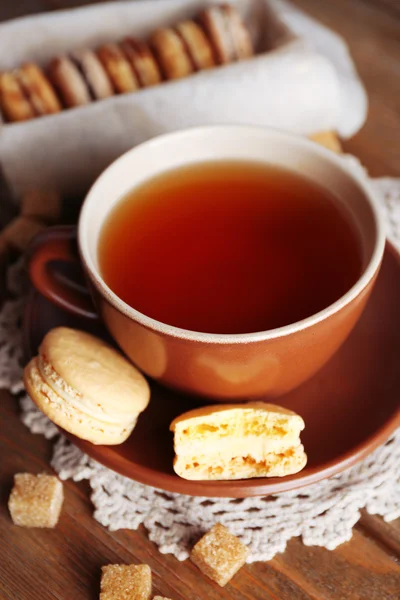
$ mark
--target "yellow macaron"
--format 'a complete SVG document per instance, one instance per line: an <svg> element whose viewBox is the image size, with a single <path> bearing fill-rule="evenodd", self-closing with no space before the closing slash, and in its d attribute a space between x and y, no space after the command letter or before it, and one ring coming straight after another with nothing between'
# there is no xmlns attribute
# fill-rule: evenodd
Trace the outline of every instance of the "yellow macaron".
<svg viewBox="0 0 400 600"><path fill-rule="evenodd" d="M24 371L24 382L27 391L38 407L57 425L76 436L96 444L116 445L124 442L134 429L139 414L147 407L150 396L149 385L141 373L119 353L103 341L84 332L63 327L52 329L45 337L39 349L39 355L29 362Z"/></svg>
<svg viewBox="0 0 400 600"><path fill-rule="evenodd" d="M221 480L244 479L258 477L281 477L298 472L306 465L307 458L300 440L300 433L305 427L303 419L298 415L282 407L261 402L250 402L245 404L219 405L201 407L181 415L172 422L170 428L174 433L175 460L174 469L177 474L185 479L200 480Z"/></svg>

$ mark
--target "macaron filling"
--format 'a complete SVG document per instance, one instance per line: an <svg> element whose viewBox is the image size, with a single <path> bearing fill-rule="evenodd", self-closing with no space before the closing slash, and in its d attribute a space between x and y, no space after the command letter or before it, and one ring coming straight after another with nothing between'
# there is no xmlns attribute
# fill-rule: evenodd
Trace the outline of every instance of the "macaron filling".
<svg viewBox="0 0 400 600"><path fill-rule="evenodd" d="M196 61L196 59L188 41L186 37L178 27L177 26L174 30L174 31L181 41L185 52L191 64L192 68L194 72L199 70L200 68Z"/></svg>
<svg viewBox="0 0 400 600"><path fill-rule="evenodd" d="M78 59L74 54L70 54L69 58L78 71L87 87L91 100L96 100L97 96L89 78L86 70L84 66L83 61Z"/></svg>
<svg viewBox="0 0 400 600"><path fill-rule="evenodd" d="M300 440L298 434L290 433L283 440L252 436L241 437L233 437L206 442L204 440L190 441L180 443L175 440L175 451L177 455L190 455L194 456L204 454L205 443L207 444L207 454L223 455L225 459L229 460L237 456L246 456L251 449L251 455L256 461L261 461L266 454L281 454L297 448L301 446Z"/></svg>

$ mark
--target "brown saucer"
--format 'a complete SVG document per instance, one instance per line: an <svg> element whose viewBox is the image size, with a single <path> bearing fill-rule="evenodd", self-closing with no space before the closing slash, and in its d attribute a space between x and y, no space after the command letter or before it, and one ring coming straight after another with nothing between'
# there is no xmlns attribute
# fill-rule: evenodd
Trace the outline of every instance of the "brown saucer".
<svg viewBox="0 0 400 600"><path fill-rule="evenodd" d="M215 497L234 497L263 496L304 486L336 474L359 461L385 440L400 424L400 309L400 254L388 243L378 281L364 314L350 337L334 357L316 376L296 390L279 399L279 403L298 412L305 419L306 427L302 437L308 457L306 469L296 475L280 478L216 482L196 482L180 479L172 470L173 446L169 425L174 417L196 405L192 399L152 383L152 399L130 438L120 446L96 446L67 434L80 449L104 465L139 482L168 491L191 495ZM98 335L107 337L106 332L99 324L75 318L52 305L36 292L32 290L26 309L24 320L24 341L26 357L34 355L42 338L50 328L61 325L85 329Z"/></svg>

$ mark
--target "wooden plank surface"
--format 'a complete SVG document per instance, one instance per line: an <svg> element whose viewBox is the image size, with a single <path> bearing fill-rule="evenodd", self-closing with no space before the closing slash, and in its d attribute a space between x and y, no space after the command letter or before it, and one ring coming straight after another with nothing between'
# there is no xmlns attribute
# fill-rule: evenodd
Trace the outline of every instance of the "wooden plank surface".
<svg viewBox="0 0 400 600"><path fill-rule="evenodd" d="M400 63L400 2L395 0L393 4L398 6L397 15L387 3L376 0L336 0L332 2L322 2L318 0L292 0L295 5L306 10L313 16L342 35L347 43L368 93L369 103L368 119L361 131L350 140L344 143L344 150L359 157L372 176L400 176L400 77L399 73Z"/></svg>
<svg viewBox="0 0 400 600"><path fill-rule="evenodd" d="M332 552L318 547L305 547L299 539L291 540L285 553L266 563L257 563L244 567L226 588L222 589L205 579L189 561L181 563L170 555L161 555L147 538L143 527L136 532L128 531L109 532L92 519L88 485L65 482L65 504L59 524L55 530L32 530L14 527L10 521L6 504L14 473L20 471L38 472L49 471L48 463L52 446L41 436L34 436L19 422L15 402L7 392L0 392L0 422L8 425L0 431L1 466L0 523L0 596L1 600L96 599L98 591L100 566L109 562L145 562L152 567L155 591L177 600L192 599L231 600L394 600L400 587L400 568L398 564L400 535L399 528L392 524L383 524L380 518L367 517L356 527L352 540Z"/></svg>
<svg viewBox="0 0 400 600"><path fill-rule="evenodd" d="M332 552L316 547L306 548L299 539L292 540L284 554L276 556L272 561L246 566L226 588L222 589L205 579L189 561L181 563L171 556L161 555L147 537L143 527L136 532L127 531L109 532L92 519L88 483L65 482L66 501L59 525L54 531L27 530L12 526L7 509L7 500L14 473L19 471L48 472L52 445L42 437L31 435L18 419L16 403L7 392L0 391L0 600L94 599L98 597L100 566L109 562L145 562L151 566L154 576L154 592L176 600L219 599L247 600L394 600L400 597L400 520L386 524L379 517L364 515L355 529L352 540ZM373 175L400 175L400 91L399 58L400 25L398 3L394 0L338 0L331 2L316 0L294 0L296 4L340 33L346 38L369 93L370 107L367 124L359 134L344 144L345 149L359 156ZM77 0L14 0L0 3L0 19L47 10L83 4Z"/></svg>

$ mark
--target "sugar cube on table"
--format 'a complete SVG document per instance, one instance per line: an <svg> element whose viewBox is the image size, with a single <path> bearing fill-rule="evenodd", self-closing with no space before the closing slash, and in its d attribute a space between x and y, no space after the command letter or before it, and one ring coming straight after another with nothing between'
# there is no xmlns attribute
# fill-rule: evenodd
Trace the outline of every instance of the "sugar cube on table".
<svg viewBox="0 0 400 600"><path fill-rule="evenodd" d="M49 224L57 222L60 219L62 207L62 200L60 194L54 191L33 190L24 194L21 200L21 215L42 221Z"/></svg>
<svg viewBox="0 0 400 600"><path fill-rule="evenodd" d="M209 532L204 535L194 547L190 557L193 563L207 576L216 582L222 587L226 585L230 580L245 563L249 552L248 548L235 536L230 533L222 524L215 524Z"/></svg>
<svg viewBox="0 0 400 600"><path fill-rule="evenodd" d="M150 600L151 592L151 571L149 565L124 565L113 564L102 567L101 587L100 600Z"/></svg>
<svg viewBox="0 0 400 600"><path fill-rule="evenodd" d="M14 486L10 495L8 505L13 522L17 525L27 527L52 528L57 524L59 517L63 501L63 487L61 482L54 476L43 474L35 475L27 473L19 473L14 476Z"/></svg>

